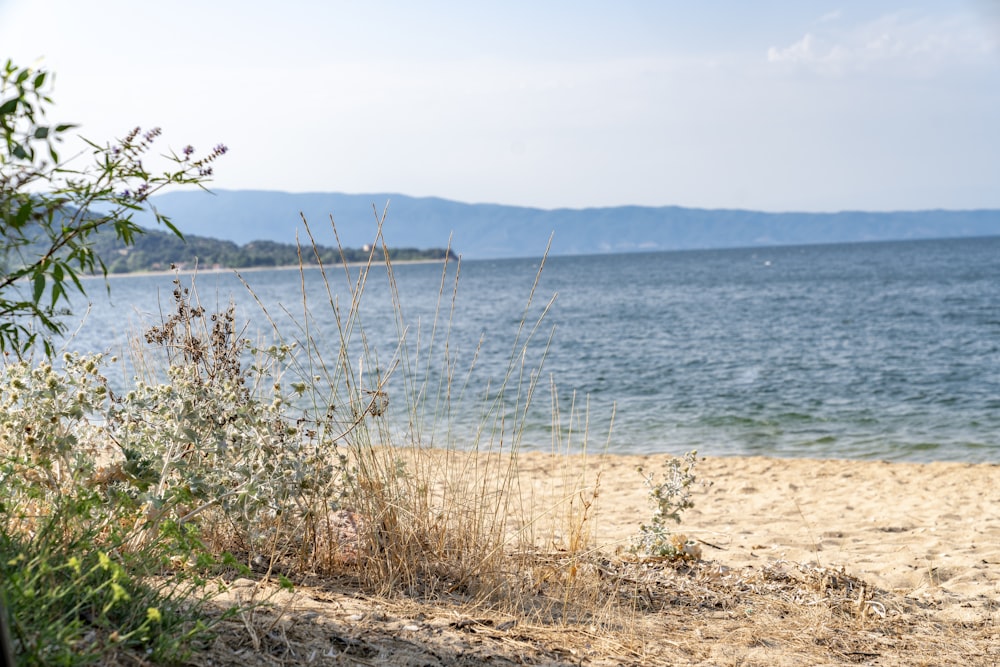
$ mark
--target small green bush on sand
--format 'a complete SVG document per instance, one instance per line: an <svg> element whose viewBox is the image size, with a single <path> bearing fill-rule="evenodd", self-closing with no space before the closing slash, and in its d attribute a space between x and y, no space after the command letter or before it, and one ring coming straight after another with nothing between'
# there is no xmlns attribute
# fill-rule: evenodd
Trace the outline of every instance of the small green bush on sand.
<svg viewBox="0 0 1000 667"><path fill-rule="evenodd" d="M674 534L670 528L670 522L680 524L682 512L695 506L690 492L697 481L694 471L697 461L697 451L689 451L681 458L671 457L665 461L663 474L658 480L654 473L647 473L640 467L653 509L653 514L650 523L641 524L639 533L631 548L633 553L659 558L675 559L696 558L700 553L700 548L682 536Z"/></svg>

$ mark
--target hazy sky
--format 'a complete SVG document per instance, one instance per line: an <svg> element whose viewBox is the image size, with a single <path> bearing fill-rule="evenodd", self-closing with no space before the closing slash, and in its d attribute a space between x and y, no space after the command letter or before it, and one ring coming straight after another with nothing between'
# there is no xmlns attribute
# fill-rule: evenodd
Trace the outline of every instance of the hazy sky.
<svg viewBox="0 0 1000 667"><path fill-rule="evenodd" d="M87 138L103 141L124 135L133 125L164 127L164 141L178 150L189 142L204 151L223 141L231 151L217 166L214 187L299 191L384 192L553 208L628 204L822 211L850 209L1000 208L1000 3L993 0L667 1L335 1L175 0L164 2L97 0L0 0L0 56L27 65L39 59L57 74L53 120L78 122Z"/></svg>

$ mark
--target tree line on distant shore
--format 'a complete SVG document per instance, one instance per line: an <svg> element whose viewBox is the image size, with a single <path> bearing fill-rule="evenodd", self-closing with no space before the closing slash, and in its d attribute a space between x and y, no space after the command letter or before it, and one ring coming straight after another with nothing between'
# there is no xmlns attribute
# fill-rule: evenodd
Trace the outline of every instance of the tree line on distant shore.
<svg viewBox="0 0 1000 667"><path fill-rule="evenodd" d="M323 246L305 246L300 251L296 245L263 240L242 244L197 235L185 235L183 239L173 234L155 230L145 230L143 234L136 236L128 246L112 233L97 233L92 249L105 260L108 272L116 274L169 269L172 265L179 268L248 268L306 265L317 265L317 254L322 264L338 264L342 262L363 262L368 260L372 252L372 248L335 248ZM389 259L393 261L407 261L456 259L455 253L445 248L420 249L419 248L388 248ZM382 248L377 246L374 250L374 260L384 261Z"/></svg>

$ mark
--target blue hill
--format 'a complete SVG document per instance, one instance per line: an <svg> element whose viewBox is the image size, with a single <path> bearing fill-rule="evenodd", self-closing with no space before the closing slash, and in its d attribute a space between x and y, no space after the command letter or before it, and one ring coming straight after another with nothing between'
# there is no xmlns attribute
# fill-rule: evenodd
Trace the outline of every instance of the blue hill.
<svg viewBox="0 0 1000 667"><path fill-rule="evenodd" d="M218 191L211 194L200 191L175 192L153 198L154 205L184 232L242 243L260 240L293 243L297 234L306 241L300 213L305 216L318 244L335 245L331 215L342 245L355 248L374 242L377 216L389 205L383 232L390 247L443 247L451 237L453 248L467 259L540 256L553 233L553 255L916 239L1000 235L1000 210L806 213L771 213L743 210L713 210L676 207L618 207L550 210L490 204L469 204L437 198L418 198L395 194L290 193L267 191Z"/></svg>

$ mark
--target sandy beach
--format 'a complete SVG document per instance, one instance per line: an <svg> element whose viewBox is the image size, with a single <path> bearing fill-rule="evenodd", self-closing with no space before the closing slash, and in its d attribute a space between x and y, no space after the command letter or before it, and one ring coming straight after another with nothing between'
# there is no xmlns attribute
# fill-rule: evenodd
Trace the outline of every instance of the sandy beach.
<svg viewBox="0 0 1000 667"><path fill-rule="evenodd" d="M269 595L256 624L232 622L233 635L222 635L210 655L214 665L654 665L746 666L839 665L998 665L1000 657L1000 465L937 463L925 464L742 457L701 459L695 472L703 482L677 531L700 543L702 559L680 563L637 562L626 550L640 523L649 519L651 507L637 467L657 472L666 456L561 456L526 451L518 459L520 494L533 497L536 508L553 499L594 498L588 521L592 531L591 560L602 585L611 585L627 606L599 612L593 625L534 623L463 603L459 598L384 597L362 592L348 580L307 582L290 593L247 580L235 581L231 594L242 600ZM552 571L567 574L566 561L558 565L559 521L555 511ZM253 643L245 639L248 628L265 626L252 633Z"/></svg>
<svg viewBox="0 0 1000 667"><path fill-rule="evenodd" d="M922 464L750 457L704 458L695 470L700 480L712 483L695 491L695 507L687 511L676 530L721 548L703 547L703 557L733 568L756 567L781 559L843 569L881 588L905 596L935 601L943 617L967 621L995 611L1000 601L1000 466L953 463ZM593 473L601 469L595 539L602 545L624 544L636 532L637 519L649 517L650 507L637 467L656 472L664 456L605 456L591 459L587 468ZM554 464L551 455L522 453L520 471L537 481L547 479Z"/></svg>

